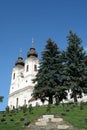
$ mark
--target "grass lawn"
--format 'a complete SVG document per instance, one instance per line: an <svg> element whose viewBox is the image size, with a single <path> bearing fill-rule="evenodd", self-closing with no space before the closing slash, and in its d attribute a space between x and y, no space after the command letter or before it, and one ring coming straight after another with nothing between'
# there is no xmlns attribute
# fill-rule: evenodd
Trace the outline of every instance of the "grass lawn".
<svg viewBox="0 0 87 130"><path fill-rule="evenodd" d="M63 117L64 119L65 120L72 124L73 125L77 128L79 129L77 130L83 130L83 129L87 130L87 103L81 105L79 105L81 106L72 104L65 105L63 104L64 105L55 106L51 106L50 110L48 112L47 110L48 106L40 107L33 108L31 112L30 112L28 108L26 111L24 111L22 110L10 112L9 113L3 112L5 113L0 113L0 130L27 130L27 125L31 122L32 122L40 116L44 114L56 114Z"/></svg>

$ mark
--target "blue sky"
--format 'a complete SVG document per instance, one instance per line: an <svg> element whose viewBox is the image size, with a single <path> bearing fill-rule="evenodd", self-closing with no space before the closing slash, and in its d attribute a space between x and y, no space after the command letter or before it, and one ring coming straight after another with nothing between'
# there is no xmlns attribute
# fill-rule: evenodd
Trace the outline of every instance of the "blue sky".
<svg viewBox="0 0 87 130"><path fill-rule="evenodd" d="M64 50L67 46L67 41L66 37L71 29L80 36L83 42L82 41L82 46L87 49L87 0L0 0L0 61L0 95L4 96L4 98L3 103L0 103L0 110L4 110L6 108L7 104L11 78L12 69L20 53L20 48L22 48L23 54L22 54L24 59L26 59L27 53L30 48L32 45L32 38L34 38L34 45L38 53L40 58L41 54L46 44L47 39L50 38L57 43L59 48Z"/></svg>

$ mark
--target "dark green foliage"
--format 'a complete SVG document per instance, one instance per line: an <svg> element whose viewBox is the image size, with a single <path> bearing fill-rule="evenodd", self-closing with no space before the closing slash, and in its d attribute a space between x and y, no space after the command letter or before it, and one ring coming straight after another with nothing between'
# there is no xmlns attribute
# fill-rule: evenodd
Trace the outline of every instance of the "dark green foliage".
<svg viewBox="0 0 87 130"><path fill-rule="evenodd" d="M40 98L43 103L44 103L45 100L49 100L47 101L52 104L53 102L53 95L56 100L56 105L58 105L60 101L64 100L62 99L67 99L67 93L70 89L71 91L71 98L73 98L75 103L76 101L77 103L77 98L81 98L82 97L82 93L87 93L87 57L82 46L81 45L81 40L76 34L71 31L69 32L69 36L67 36L68 45L66 51L60 52L59 49L55 43L50 39L48 39L47 44L45 47L45 49L42 53L42 57L40 65L40 68L37 75L36 74L36 79L33 80L34 83L36 83L35 88L33 92L33 96L36 98Z"/></svg>
<svg viewBox="0 0 87 130"><path fill-rule="evenodd" d="M2 119L1 117L1 122L5 122L6 120L6 118L4 116Z"/></svg>
<svg viewBox="0 0 87 130"><path fill-rule="evenodd" d="M40 98L43 103L44 103L45 100L49 100L48 101L51 105L53 102L53 96L54 96L57 91L58 93L58 97L57 97L59 101L60 101L65 98L66 98L65 90L67 90L63 87L61 87L62 83L61 85L61 79L60 72L62 68L60 67L62 67L61 56L61 51L60 53L58 46L57 48L57 44L56 44L50 39L48 39L47 44L45 47L45 49L42 53L42 57L39 70L37 76L36 74L36 79L33 80L34 83L36 83L35 88L33 92L33 96L36 98Z"/></svg>
<svg viewBox="0 0 87 130"><path fill-rule="evenodd" d="M66 112L69 112L71 110L67 109L66 108Z"/></svg>
<svg viewBox="0 0 87 130"><path fill-rule="evenodd" d="M10 118L10 121L14 121L14 119L12 118Z"/></svg>
<svg viewBox="0 0 87 130"><path fill-rule="evenodd" d="M7 125L7 121L6 121L3 123Z"/></svg>
<svg viewBox="0 0 87 130"><path fill-rule="evenodd" d="M6 117L6 114L3 114L3 117Z"/></svg>
<svg viewBox="0 0 87 130"><path fill-rule="evenodd" d="M9 111L9 106L7 106L6 109L6 113L9 113L10 109Z"/></svg>
<svg viewBox="0 0 87 130"><path fill-rule="evenodd" d="M23 112L25 117L28 116L26 115L28 114Z"/></svg>
<svg viewBox="0 0 87 130"><path fill-rule="evenodd" d="M64 112L62 112L61 115L64 116L67 114Z"/></svg>
<svg viewBox="0 0 87 130"><path fill-rule="evenodd" d="M24 121L24 117L22 117L21 116L20 121Z"/></svg>
<svg viewBox="0 0 87 130"><path fill-rule="evenodd" d="M3 102L3 98L5 97L1 96L0 97L0 102Z"/></svg>
<svg viewBox="0 0 87 130"><path fill-rule="evenodd" d="M12 114L10 112L9 116L12 117Z"/></svg>
<svg viewBox="0 0 87 130"><path fill-rule="evenodd" d="M71 31L69 32L69 36L67 36L68 46L65 52L64 51L62 55L63 59L63 71L61 72L63 81L63 86L66 86L67 88L67 90L71 90L71 98L74 98L74 102L77 102L77 98L81 98L82 96L82 92L83 94L84 90L87 90L87 84L85 84L85 81L87 77L87 73L84 72L87 72L86 69L87 68L85 64L85 54L82 46L81 45L81 40L76 34Z"/></svg>
<svg viewBox="0 0 87 130"><path fill-rule="evenodd" d="M30 114L31 113L33 109L32 104L30 104L28 109L29 109Z"/></svg>
<svg viewBox="0 0 87 130"><path fill-rule="evenodd" d="M20 121L17 121L16 120L15 125L19 125L20 123Z"/></svg>
<svg viewBox="0 0 87 130"><path fill-rule="evenodd" d="M15 113L16 111L15 106L13 106L13 110L12 108L11 113Z"/></svg>
<svg viewBox="0 0 87 130"><path fill-rule="evenodd" d="M85 121L87 124L87 118L86 116Z"/></svg>
<svg viewBox="0 0 87 130"><path fill-rule="evenodd" d="M48 104L47 107L47 112L50 113L51 111L51 104Z"/></svg>
<svg viewBox="0 0 87 130"><path fill-rule="evenodd" d="M26 113L27 109L27 106L25 105L22 107L23 113Z"/></svg>
<svg viewBox="0 0 87 130"><path fill-rule="evenodd" d="M24 124L24 126L28 126L30 123L29 119L25 119Z"/></svg>
<svg viewBox="0 0 87 130"><path fill-rule="evenodd" d="M85 57L84 64L84 66L85 64L84 69L83 82L81 84L83 87L83 91L86 95L87 93L87 54Z"/></svg>

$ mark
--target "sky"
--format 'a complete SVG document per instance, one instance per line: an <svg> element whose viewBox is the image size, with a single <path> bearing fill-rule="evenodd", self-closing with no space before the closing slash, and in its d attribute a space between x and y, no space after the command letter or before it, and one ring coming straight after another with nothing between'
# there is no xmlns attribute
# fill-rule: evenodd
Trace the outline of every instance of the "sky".
<svg viewBox="0 0 87 130"><path fill-rule="evenodd" d="M60 49L61 50L65 50L67 46L67 41L66 36L69 35L69 30L71 30L77 34L82 40L82 45L86 51L87 49L87 0L0 0L0 61L0 96L4 96L4 99L2 103L0 103L0 111L4 111L6 107L8 102L8 96L10 87L12 70L18 57L20 54L20 48L22 48L22 55L24 59L25 60L27 56L27 53L32 45L32 38L34 38L34 48L35 46L37 53L38 51L39 58L41 57L41 53L44 49L46 44L46 42L50 37L57 44Z"/></svg>

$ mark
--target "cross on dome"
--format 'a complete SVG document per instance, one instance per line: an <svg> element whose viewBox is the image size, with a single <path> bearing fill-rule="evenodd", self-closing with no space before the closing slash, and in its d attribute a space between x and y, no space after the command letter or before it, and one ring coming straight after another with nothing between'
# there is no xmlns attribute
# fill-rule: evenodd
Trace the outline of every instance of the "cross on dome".
<svg viewBox="0 0 87 130"><path fill-rule="evenodd" d="M32 49L34 46L34 38L32 38Z"/></svg>
<svg viewBox="0 0 87 130"><path fill-rule="evenodd" d="M20 48L20 57L22 57L22 48Z"/></svg>
<svg viewBox="0 0 87 130"><path fill-rule="evenodd" d="M24 62L22 56L22 48L20 48L20 54L15 64L15 66L22 65L20 66L24 66Z"/></svg>
<svg viewBox="0 0 87 130"><path fill-rule="evenodd" d="M32 37L32 46L28 52L27 55L27 57L32 57L30 56L37 57L38 57L38 55L35 49L34 44L34 39Z"/></svg>

